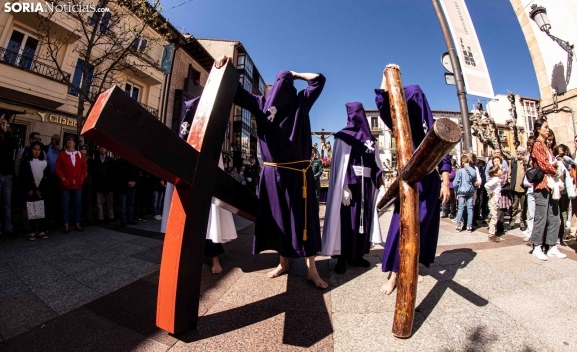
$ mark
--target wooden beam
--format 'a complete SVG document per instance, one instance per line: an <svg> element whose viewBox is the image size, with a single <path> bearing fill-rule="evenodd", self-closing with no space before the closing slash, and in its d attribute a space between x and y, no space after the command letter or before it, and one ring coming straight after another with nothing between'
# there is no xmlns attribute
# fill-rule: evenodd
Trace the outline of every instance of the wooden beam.
<svg viewBox="0 0 577 352"><path fill-rule="evenodd" d="M458 144L461 139L462 131L458 124L447 118L440 118L435 121L433 127L429 130L424 139L410 159L399 174L404 181L411 185L415 184L424 178L425 176L434 171L439 162ZM377 205L378 211L384 211L399 200L399 177L389 186L385 195Z"/></svg>
<svg viewBox="0 0 577 352"><path fill-rule="evenodd" d="M177 333L197 326L203 253L211 202L216 187L215 181L218 174L218 163L224 136L239 80L239 74L229 61L225 66L219 69L212 69L198 107L187 142L199 152L197 167L194 172L191 184L175 184L176 192L173 198L166 231L160 275L157 311L157 326L172 333ZM165 257L174 259L164 262Z"/></svg>
<svg viewBox="0 0 577 352"><path fill-rule="evenodd" d="M400 242L399 246L400 258L400 263L397 281L397 297L392 331L394 336L406 338L411 336L415 305L418 274L419 240L419 207L418 190L416 184L411 185L401 178L399 185L400 205ZM385 70L386 84L389 95L391 113L398 157L398 170L400 174L404 167L409 163L414 150L405 95L399 67L395 65L388 65Z"/></svg>

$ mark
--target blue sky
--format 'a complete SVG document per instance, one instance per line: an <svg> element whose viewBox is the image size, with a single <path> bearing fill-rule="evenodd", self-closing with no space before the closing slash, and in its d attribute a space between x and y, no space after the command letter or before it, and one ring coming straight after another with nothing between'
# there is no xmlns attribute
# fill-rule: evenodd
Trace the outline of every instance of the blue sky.
<svg viewBox="0 0 577 352"><path fill-rule="evenodd" d="M163 14L177 27L199 38L216 38L241 40L267 83L272 82L277 72L283 69L304 72L321 72L326 76L327 82L323 93L311 111L311 125L313 130L337 131L346 125L345 102L361 101L367 109L375 109L373 89L380 85L383 68L390 63L400 64L404 85L419 84L424 91L433 110L459 110L455 87L444 84L444 71L439 58L447 50L430 0L359 0L353 1L331 0L194 0L175 8L171 8L187 0L162 0ZM509 0L465 0L474 24L487 62L495 93L507 94L507 90L529 97L539 98L538 86L529 52L518 21ZM468 96L469 110L477 101L477 97ZM297 88L304 88L306 83L298 81Z"/></svg>

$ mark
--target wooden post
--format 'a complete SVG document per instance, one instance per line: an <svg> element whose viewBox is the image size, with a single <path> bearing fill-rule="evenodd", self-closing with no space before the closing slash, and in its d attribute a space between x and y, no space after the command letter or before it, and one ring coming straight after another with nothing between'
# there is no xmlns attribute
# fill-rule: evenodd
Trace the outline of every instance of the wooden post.
<svg viewBox="0 0 577 352"><path fill-rule="evenodd" d="M385 195L377 205L377 209L382 212L399 200L399 179L401 178L406 182L411 185L415 184L423 179L427 175L432 172L442 159L457 145L461 138L462 132L458 124L452 121L448 118L439 118L435 122L409 161L403 168L396 180L389 186Z"/></svg>
<svg viewBox="0 0 577 352"><path fill-rule="evenodd" d="M400 263L397 281L397 297L392 331L394 336L404 338L411 337L414 315L418 275L419 239L419 207L418 190L416 184L411 185L401 178L399 183L400 209ZM414 151L404 89L401 78L400 69L397 65L388 65L385 70L386 85L389 96L392 121L398 156L398 170L400 175L405 167L409 162Z"/></svg>

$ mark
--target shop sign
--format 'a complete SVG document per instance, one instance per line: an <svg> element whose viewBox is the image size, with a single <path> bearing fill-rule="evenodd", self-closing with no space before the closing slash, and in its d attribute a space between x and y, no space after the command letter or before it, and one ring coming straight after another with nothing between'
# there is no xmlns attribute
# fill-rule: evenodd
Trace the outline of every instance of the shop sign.
<svg viewBox="0 0 577 352"><path fill-rule="evenodd" d="M54 115L45 116L49 113L45 112L43 113L39 112L38 113L41 117L43 122L47 122L59 124L68 126L73 127L77 127L77 120L72 118L67 118Z"/></svg>

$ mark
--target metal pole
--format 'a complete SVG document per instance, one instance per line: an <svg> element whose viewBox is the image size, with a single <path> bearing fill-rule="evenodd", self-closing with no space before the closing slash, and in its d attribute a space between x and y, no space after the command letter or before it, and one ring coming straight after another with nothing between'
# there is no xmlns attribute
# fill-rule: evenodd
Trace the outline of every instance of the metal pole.
<svg viewBox="0 0 577 352"><path fill-rule="evenodd" d="M466 152L472 152L472 143L471 132L468 108L466 96L465 87L460 64L450 32L448 28L448 25L440 4L439 0L432 0L433 5L444 37L454 72L461 114L461 121L463 128L463 147Z"/></svg>

